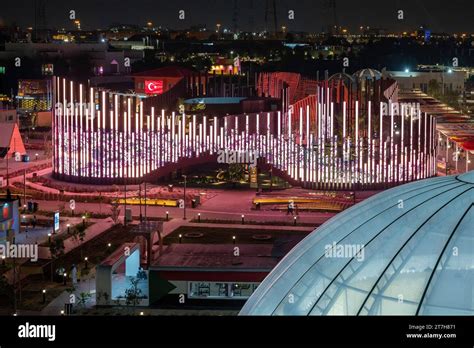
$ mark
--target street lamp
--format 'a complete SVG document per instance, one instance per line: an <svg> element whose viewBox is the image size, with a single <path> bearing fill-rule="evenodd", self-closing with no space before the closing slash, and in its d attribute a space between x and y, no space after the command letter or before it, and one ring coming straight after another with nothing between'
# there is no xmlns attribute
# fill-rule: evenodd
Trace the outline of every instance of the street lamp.
<svg viewBox="0 0 474 348"><path fill-rule="evenodd" d="M244 224L245 224L245 215L241 215L241 223Z"/></svg>
<svg viewBox="0 0 474 348"><path fill-rule="evenodd" d="M39 154L37 153L35 154L36 160L37 162L38 158Z"/></svg>
<svg viewBox="0 0 474 348"><path fill-rule="evenodd" d="M182 234L179 234L179 244L183 243L182 242Z"/></svg>
<svg viewBox="0 0 474 348"><path fill-rule="evenodd" d="M70 231L70 224L67 224L67 232L69 235Z"/></svg>
<svg viewBox="0 0 474 348"><path fill-rule="evenodd" d="M198 222L201 222L201 213L198 213Z"/></svg>
<svg viewBox="0 0 474 348"><path fill-rule="evenodd" d="M82 219L83 228L85 228L85 224L86 216L84 216L83 214Z"/></svg>
<svg viewBox="0 0 474 348"><path fill-rule="evenodd" d="M88 257L86 257L84 258L85 264L85 269L88 269Z"/></svg>
<svg viewBox="0 0 474 348"><path fill-rule="evenodd" d="M184 185L183 202L183 220L186 220L186 191L187 179L187 175L182 175L182 176L184 179Z"/></svg>
<svg viewBox="0 0 474 348"><path fill-rule="evenodd" d="M42 303L45 304L46 300L46 289L43 289L42 292Z"/></svg>
<svg viewBox="0 0 474 348"><path fill-rule="evenodd" d="M232 237L233 241L234 246L236 242L236 236L234 236Z"/></svg>
<svg viewBox="0 0 474 348"><path fill-rule="evenodd" d="M169 213L170 212L166 211L166 221L169 221Z"/></svg>
<svg viewBox="0 0 474 348"><path fill-rule="evenodd" d="M66 285L67 273L63 273L63 285Z"/></svg>
<svg viewBox="0 0 474 348"><path fill-rule="evenodd" d="M48 243L51 244L51 238L52 234L50 233L48 233Z"/></svg>

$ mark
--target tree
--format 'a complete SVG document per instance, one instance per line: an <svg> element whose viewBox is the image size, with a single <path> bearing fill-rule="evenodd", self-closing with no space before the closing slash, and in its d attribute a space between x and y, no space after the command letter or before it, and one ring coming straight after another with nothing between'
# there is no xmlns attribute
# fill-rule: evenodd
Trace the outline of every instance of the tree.
<svg viewBox="0 0 474 348"><path fill-rule="evenodd" d="M245 174L245 165L241 164L230 164L227 172L228 180L232 182L234 187L235 187L236 183L241 181L244 180Z"/></svg>
<svg viewBox="0 0 474 348"><path fill-rule="evenodd" d="M428 94L436 98L441 94L441 87L438 81L434 79L433 79L429 81L428 86L428 91L427 89Z"/></svg>
<svg viewBox="0 0 474 348"><path fill-rule="evenodd" d="M142 297L142 291L138 286L140 279L136 277L134 277L130 279L131 287L125 290L125 295L126 305L129 306L131 305L134 310L140 301Z"/></svg>
<svg viewBox="0 0 474 348"><path fill-rule="evenodd" d="M85 309L86 304L88 300L92 297L91 293L87 292L81 292L79 296L79 298L77 303L78 307Z"/></svg>
<svg viewBox="0 0 474 348"><path fill-rule="evenodd" d="M70 230L70 235L78 244L79 242L81 246L80 248L81 260L83 259L83 255L82 244L84 241L86 235L86 231L87 227L82 224L79 224Z"/></svg>
<svg viewBox="0 0 474 348"><path fill-rule="evenodd" d="M64 246L64 242L62 239L58 238L59 239L52 239L49 248L52 259L51 264L51 281L53 281L53 268L54 260L57 259L63 255L64 255L65 248Z"/></svg>

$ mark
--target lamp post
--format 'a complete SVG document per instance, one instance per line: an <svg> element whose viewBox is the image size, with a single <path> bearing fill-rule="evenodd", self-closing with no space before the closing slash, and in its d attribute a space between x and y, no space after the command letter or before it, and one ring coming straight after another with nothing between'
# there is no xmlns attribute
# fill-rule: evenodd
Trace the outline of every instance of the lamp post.
<svg viewBox="0 0 474 348"><path fill-rule="evenodd" d="M186 193L187 179L187 175L182 175L182 176L184 179L184 184L183 201L183 220L186 220Z"/></svg>
<svg viewBox="0 0 474 348"><path fill-rule="evenodd" d="M67 273L63 273L63 285L66 285L67 275Z"/></svg>
<svg viewBox="0 0 474 348"><path fill-rule="evenodd" d="M201 213L198 213L198 221L200 224L201 220Z"/></svg>
<svg viewBox="0 0 474 348"><path fill-rule="evenodd" d="M86 257L84 258L85 264L85 269L88 269L88 257Z"/></svg>
<svg viewBox="0 0 474 348"><path fill-rule="evenodd" d="M82 223L84 229L85 227L85 222L86 216L83 215L82 218Z"/></svg>
<svg viewBox="0 0 474 348"><path fill-rule="evenodd" d="M46 302L46 289L43 289L42 292L42 303L45 304Z"/></svg>
<svg viewBox="0 0 474 348"><path fill-rule="evenodd" d="M245 215L241 215L241 223L244 224L245 224Z"/></svg>
<svg viewBox="0 0 474 348"><path fill-rule="evenodd" d="M169 221L169 211L166 211L166 221Z"/></svg>
<svg viewBox="0 0 474 348"><path fill-rule="evenodd" d="M179 234L179 244L183 243L182 242L182 234Z"/></svg>

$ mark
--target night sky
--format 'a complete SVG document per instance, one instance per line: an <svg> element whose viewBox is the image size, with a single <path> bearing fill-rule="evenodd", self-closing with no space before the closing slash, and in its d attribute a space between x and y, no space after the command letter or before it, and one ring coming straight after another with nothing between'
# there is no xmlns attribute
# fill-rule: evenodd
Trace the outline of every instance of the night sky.
<svg viewBox="0 0 474 348"><path fill-rule="evenodd" d="M170 28L183 28L202 23L212 30L219 21L225 27L232 28L232 20L234 9L234 0L47 0L47 26L72 28L71 21L68 20L69 10L75 9L84 29L104 28L113 23L145 24L149 20L158 25ZM350 0L337 0L337 14L339 24L353 30L362 25L393 30L410 30L423 23L436 32L474 32L474 0L468 0ZM279 25L286 25L289 30L299 31L320 32L323 27L332 24L332 17L324 7L325 0L277 0ZM22 26L33 26L33 0L1 0L0 21L7 24L15 22ZM239 28L245 30L260 30L264 28L265 0L237 0L239 12ZM286 13L291 9L296 10L296 20L288 21ZM405 10L405 21L399 21L396 17L398 8ZM182 21L178 20L178 12L181 8L186 10L186 20ZM253 13L254 28L251 26Z"/></svg>

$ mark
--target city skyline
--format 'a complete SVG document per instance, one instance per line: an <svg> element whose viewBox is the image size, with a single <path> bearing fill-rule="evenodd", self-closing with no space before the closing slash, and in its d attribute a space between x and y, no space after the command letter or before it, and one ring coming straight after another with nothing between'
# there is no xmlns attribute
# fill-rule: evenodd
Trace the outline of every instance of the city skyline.
<svg viewBox="0 0 474 348"><path fill-rule="evenodd" d="M218 22L224 28L232 29L234 25L234 17L237 18L237 29L245 31L259 31L265 29L265 1L239 0L236 8L233 1L224 2L215 0L205 1L178 0L173 2L163 1L138 0L128 4L123 1L114 0L104 1L65 1L49 0L46 4L47 25L52 28L60 28L73 29L73 23L69 19L69 11L74 9L83 29L104 29L114 23L144 25L150 21L155 25L175 29L181 29L196 25L203 25L212 30ZM278 27L284 26L290 31L320 32L336 22L338 25L353 31L362 26L386 29L390 31L410 30L423 24L434 32L474 32L474 3L459 0L448 2L442 5L419 0L413 2L393 1L381 3L375 0L365 0L357 2L338 2L336 8L336 20L327 0L301 0L295 1L277 0ZM0 15L0 24L9 25L15 23L24 27L34 26L34 0L17 0L14 5L5 4ZM289 20L287 13L291 10L295 10L295 20ZM185 10L185 20L178 19L178 10ZM403 10L404 20L398 19L398 10ZM273 19L268 19L268 25L270 29L274 27ZM460 18L467 19L460 22Z"/></svg>

